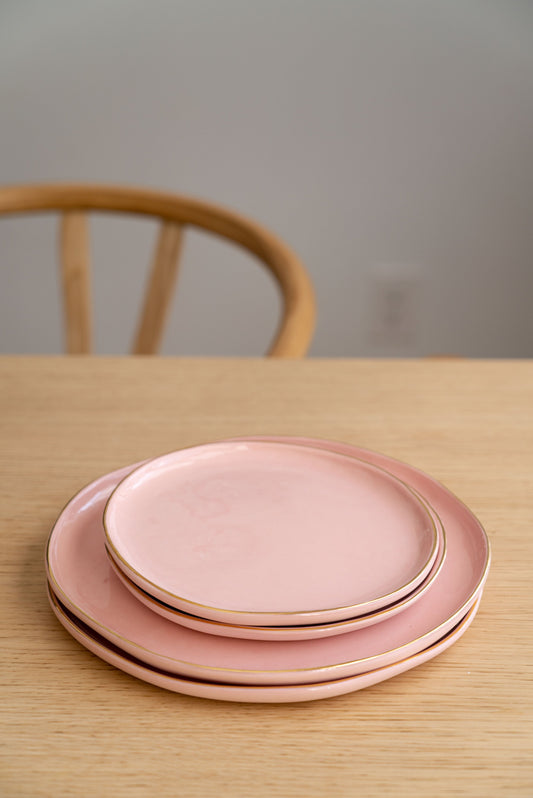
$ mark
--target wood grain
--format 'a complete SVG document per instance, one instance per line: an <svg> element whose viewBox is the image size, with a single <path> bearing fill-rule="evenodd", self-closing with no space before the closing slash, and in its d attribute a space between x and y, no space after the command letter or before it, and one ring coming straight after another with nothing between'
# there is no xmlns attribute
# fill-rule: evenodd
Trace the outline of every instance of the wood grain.
<svg viewBox="0 0 533 798"><path fill-rule="evenodd" d="M2 711L0 794L8 796L310 796L528 796L533 794L533 717L531 564L533 560L532 510L533 480L533 362L416 361L214 360L143 358L0 358L1 580ZM81 648L57 623L46 603L43 551L52 522L66 501L82 485L112 468L196 442L252 433L302 434L343 440L389 453L432 473L466 502L487 528L494 558L479 613L465 637L440 657L408 673L358 693L309 704L279 705L226 704L171 694L124 675Z"/></svg>

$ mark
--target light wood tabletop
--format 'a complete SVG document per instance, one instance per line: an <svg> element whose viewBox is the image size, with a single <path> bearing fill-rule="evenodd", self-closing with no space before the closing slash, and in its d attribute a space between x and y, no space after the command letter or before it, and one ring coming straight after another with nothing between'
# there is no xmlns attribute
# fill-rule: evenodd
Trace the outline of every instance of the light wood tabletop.
<svg viewBox="0 0 533 798"><path fill-rule="evenodd" d="M398 796L533 796L532 564L533 560L533 361L448 361L205 359L49 357L1 357L0 362L1 562L2 710L0 794L7 796ZM87 482L112 469L177 448L226 437L250 434L306 435L352 442L412 463L442 481L473 510L487 530L492 546L492 565L478 615L464 637L437 658L413 670L362 691L317 702L284 705L226 703L173 694L135 679L97 659L67 634L52 615L45 594L44 548L52 523L68 499Z"/></svg>

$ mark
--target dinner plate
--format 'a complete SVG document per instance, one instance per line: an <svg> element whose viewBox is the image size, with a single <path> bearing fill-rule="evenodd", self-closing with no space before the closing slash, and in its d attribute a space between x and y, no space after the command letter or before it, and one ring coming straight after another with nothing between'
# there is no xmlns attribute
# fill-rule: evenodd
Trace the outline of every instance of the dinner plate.
<svg viewBox="0 0 533 798"><path fill-rule="evenodd" d="M439 573L444 561L446 549L445 533L440 519L430 506L426 505L436 525L438 536L438 550L437 557L428 576L414 591L394 604L371 613L347 620L325 624L276 627L261 627L236 625L214 621L185 613L159 601L139 587L122 572L114 560L110 558L110 562L117 576L134 597L153 611L173 622L204 633L236 638L262 640L300 640L331 636L345 633L381 622L404 610L424 595Z"/></svg>
<svg viewBox="0 0 533 798"><path fill-rule="evenodd" d="M170 673L150 667L110 643L70 613L58 600L49 588L48 594L51 606L60 623L83 646L103 660L117 668L141 680L171 691L197 697L236 702L277 703L310 701L337 696L369 687L418 666L442 653L460 638L471 624L479 606L479 598L462 620L440 640L422 651L394 664L351 677L313 684L272 686L236 685L195 680L176 676Z"/></svg>
<svg viewBox="0 0 533 798"><path fill-rule="evenodd" d="M254 442L241 441L206 444L173 452L145 463L123 479L113 492L104 511L104 525L108 550L122 571L148 594L184 612L218 621L256 626L295 625L336 621L372 612L403 598L425 579L437 555L437 531L431 515L410 488L377 466L333 452L268 441Z"/></svg>
<svg viewBox="0 0 533 798"><path fill-rule="evenodd" d="M429 502L441 518L446 531L447 554L440 572L423 598L397 615L381 623L341 635L313 640L283 641L263 641L216 637L179 626L157 615L134 598L116 576L107 556L102 528L102 511L112 491L132 467L127 467L102 477L81 490L69 503L60 515L50 535L46 558L49 580L55 593L71 612L108 640L151 667L198 679L241 684L287 684L310 683L352 676L397 662L423 650L448 633L468 611L479 594L486 579L490 557L488 540L479 522L467 507L435 480L409 466L384 458L400 476L409 481ZM369 452L365 454L382 460L383 456Z"/></svg>

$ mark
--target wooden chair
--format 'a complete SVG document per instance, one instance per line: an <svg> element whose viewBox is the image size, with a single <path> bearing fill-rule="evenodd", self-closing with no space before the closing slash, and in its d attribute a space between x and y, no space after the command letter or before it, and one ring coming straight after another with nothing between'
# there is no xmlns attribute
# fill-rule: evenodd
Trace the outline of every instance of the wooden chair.
<svg viewBox="0 0 533 798"><path fill-rule="evenodd" d="M33 185L0 187L0 215L48 211L60 212L62 216L60 232L60 252L65 314L66 349L69 354L88 354L91 350L92 328L90 267L89 258L88 211L105 211L155 217L162 220L153 258L147 290L132 350L132 354L154 354L159 348L177 277L180 251L186 226L194 226L234 242L258 257L270 271L281 289L283 310L277 330L267 355L281 357L298 357L306 355L312 336L315 318L315 302L311 281L301 262L289 248L273 235L254 222L215 205L168 193L132 188L98 185L73 184L69 185Z"/></svg>

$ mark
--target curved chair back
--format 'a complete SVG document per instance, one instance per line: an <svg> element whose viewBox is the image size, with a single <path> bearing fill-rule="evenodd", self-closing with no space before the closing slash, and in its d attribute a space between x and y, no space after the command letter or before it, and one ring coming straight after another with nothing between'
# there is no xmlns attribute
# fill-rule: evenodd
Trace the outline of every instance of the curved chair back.
<svg viewBox="0 0 533 798"><path fill-rule="evenodd" d="M132 354L152 354L158 352L175 286L184 232L187 226L197 227L231 241L252 253L268 268L280 288L283 304L281 318L267 355L282 357L299 357L306 354L313 334L315 315L314 293L309 276L298 258L282 241L253 221L215 205L170 193L115 186L74 184L70 185L35 185L0 187L0 215L49 211L61 213L60 254L65 316L66 350L69 354L89 354L92 346L92 314L89 248L88 215L92 210L157 217L161 223L150 271L148 284L132 350Z"/></svg>

